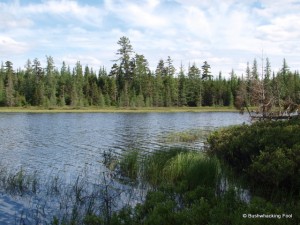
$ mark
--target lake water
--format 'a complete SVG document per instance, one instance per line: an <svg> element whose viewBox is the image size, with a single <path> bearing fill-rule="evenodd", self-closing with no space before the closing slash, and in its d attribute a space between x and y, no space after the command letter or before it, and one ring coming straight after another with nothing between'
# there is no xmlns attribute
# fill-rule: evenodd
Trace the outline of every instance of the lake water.
<svg viewBox="0 0 300 225"><path fill-rule="evenodd" d="M95 174L104 169L102 163L103 152L110 150L117 153L121 153L126 150L135 148L143 152L152 151L164 145L162 141L163 136L173 132L179 132L194 129L198 129L213 130L217 128L236 124L240 124L248 121L248 117L237 113L227 112L214 112L202 113L182 112L180 113L62 113L46 114L24 113L4 113L0 114L0 165L5 166L10 169L20 168L21 167L26 170L39 171L39 174L58 173L73 177L77 173L85 169L94 170ZM195 142L196 148L199 143Z"/></svg>
<svg viewBox="0 0 300 225"><path fill-rule="evenodd" d="M197 129L209 131L222 127L250 122L248 116L230 112L214 112L202 113L182 112L180 113L52 113L44 113L40 114L30 113L0 113L0 169L5 168L13 173L22 169L30 174L36 171L39 176L47 182L48 177L59 176L66 183L72 183L78 176L84 172L88 175L88 182L94 184L101 183L100 174L108 170L103 164L103 153L109 151L117 155L121 155L129 149L138 149L143 155L169 145L164 141L164 137L175 132L188 131L192 129ZM51 195L47 196L43 193L45 189L41 189L40 193L35 196L11 196L0 188L0 224L13 224L17 217L24 224L31 224L36 220L36 213L38 206L44 205L38 217L49 222L54 214L60 213L59 206L60 199L54 200ZM192 148L200 149L204 140L200 140L188 145ZM128 195L125 191L121 201L127 201ZM25 216L28 222L22 221ZM140 195L135 193L128 193L131 195ZM137 193L142 189L136 188Z"/></svg>

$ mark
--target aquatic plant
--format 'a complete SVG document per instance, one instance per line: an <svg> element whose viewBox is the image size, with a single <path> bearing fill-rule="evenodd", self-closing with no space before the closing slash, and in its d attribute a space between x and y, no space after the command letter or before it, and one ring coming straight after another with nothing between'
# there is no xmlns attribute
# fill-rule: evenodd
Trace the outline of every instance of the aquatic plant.
<svg viewBox="0 0 300 225"><path fill-rule="evenodd" d="M188 149L187 148L179 147L170 147L172 148L158 150L154 152L148 156L144 159L143 178L145 180L150 183L150 184L155 186L160 184L163 180L162 172L168 160L169 160L179 154L179 153L188 151Z"/></svg>
<svg viewBox="0 0 300 225"><path fill-rule="evenodd" d="M139 161L138 163L139 151L136 149L129 149L131 150L127 150L120 160L120 170L122 175L128 177L132 179L136 179L138 175L139 171Z"/></svg>
<svg viewBox="0 0 300 225"><path fill-rule="evenodd" d="M0 187L4 189L8 192L12 194L18 194L22 195L26 193L36 193L38 190L39 186L39 182L36 170L33 174L29 174L25 172L22 168L14 173L15 172L9 172L3 168L1 168L0 171Z"/></svg>
<svg viewBox="0 0 300 225"><path fill-rule="evenodd" d="M217 183L217 181L219 170L219 166L218 162L216 158L210 158L206 156L202 153L191 151L186 152L182 152L178 154L174 157L169 160L165 165L163 171L164 178L166 182L176 184L180 182L186 182L186 189L192 189L196 187L196 186L215 187Z"/></svg>
<svg viewBox="0 0 300 225"><path fill-rule="evenodd" d="M162 136L163 142L170 143L182 142L187 143L191 143L196 141L200 139L205 140L211 132L212 131L200 129L191 129L193 130L189 130L178 132L172 132L163 137Z"/></svg>
<svg viewBox="0 0 300 225"><path fill-rule="evenodd" d="M102 163L103 161L103 163L109 170L114 171L119 163L118 159L114 153L113 153L111 149L107 150L109 151L104 151L102 155L103 157Z"/></svg>

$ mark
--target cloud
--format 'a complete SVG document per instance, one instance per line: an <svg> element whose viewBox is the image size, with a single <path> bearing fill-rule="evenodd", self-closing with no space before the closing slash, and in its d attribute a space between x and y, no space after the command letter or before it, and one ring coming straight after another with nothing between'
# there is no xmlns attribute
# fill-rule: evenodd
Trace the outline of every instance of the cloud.
<svg viewBox="0 0 300 225"><path fill-rule="evenodd" d="M64 0L49 0L51 1L46 1L39 4L31 4L22 8L25 15L26 14L34 15L41 14L49 14L53 16L59 16L65 19L75 19L93 26L101 26L102 19L105 14L105 12L98 7L94 6L86 5L79 5L76 1Z"/></svg>
<svg viewBox="0 0 300 225"><path fill-rule="evenodd" d="M118 48L117 42L121 36L128 36L137 54L143 54L149 62L150 67L155 69L159 60L171 56L177 69L182 62L186 66L190 63L196 62L200 68L206 59L211 65L211 70L215 75L221 70L227 75L233 67L238 75L245 72L245 63L259 57L262 49L270 59L275 68L281 67L282 57L286 57L290 65L298 65L300 46L300 13L300 4L295 4L295 0L251 0L247 1L227 0L205 0L201 1L189 0L108 0L99 1L85 0L53 0L25 3L17 0L0 3L0 44L2 57L17 56L18 53L22 53L24 58L22 66L27 58L43 57L50 54L57 60L66 59L72 64L79 60L86 64L93 65L97 68L103 65L109 70Z"/></svg>
<svg viewBox="0 0 300 225"><path fill-rule="evenodd" d="M0 36L0 47L1 51L0 51L0 55L2 55L1 53L3 52L7 52L11 54L20 54L25 52L28 48L27 44L22 42L19 42L10 37L6 36Z"/></svg>
<svg viewBox="0 0 300 225"><path fill-rule="evenodd" d="M167 17L158 14L156 9L160 2L156 0L152 2L153 1L148 0L146 3L142 2L136 2L121 0L118 1L114 0L105 0L105 10L112 14L124 22L125 27L127 23L131 27L137 27L147 29L159 29L163 27L167 27L169 24Z"/></svg>
<svg viewBox="0 0 300 225"><path fill-rule="evenodd" d="M61 58L61 62L63 61L68 65L75 66L78 61L80 62L84 69L85 65L86 66L92 67L93 69L97 70L101 67L98 66L101 65L103 62L97 58L92 56L82 55L73 55L67 54L69 55L66 55Z"/></svg>

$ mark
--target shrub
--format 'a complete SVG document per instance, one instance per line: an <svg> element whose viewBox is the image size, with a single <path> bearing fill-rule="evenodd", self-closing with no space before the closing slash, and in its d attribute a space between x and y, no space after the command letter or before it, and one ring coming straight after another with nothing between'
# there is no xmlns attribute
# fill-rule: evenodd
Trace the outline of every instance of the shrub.
<svg viewBox="0 0 300 225"><path fill-rule="evenodd" d="M278 192L278 188L281 194L298 194L300 189L300 130L300 120L292 120L288 121L276 121L258 122L251 125L246 125L236 126L216 131L208 139L209 147L207 151L210 155L215 155L235 170L237 174L246 176L252 185L257 190L265 190L263 194L268 195L274 191Z"/></svg>

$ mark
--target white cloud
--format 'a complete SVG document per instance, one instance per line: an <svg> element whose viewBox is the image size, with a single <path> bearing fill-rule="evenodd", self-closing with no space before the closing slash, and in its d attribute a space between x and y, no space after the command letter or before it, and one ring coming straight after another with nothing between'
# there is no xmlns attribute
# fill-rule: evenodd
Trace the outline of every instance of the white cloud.
<svg viewBox="0 0 300 225"><path fill-rule="evenodd" d="M152 2L148 0L148 4L143 4L143 2L133 2L122 0L123 1L107 0L105 2L105 8L108 12L112 13L117 17L125 22L125 26L127 24L134 27L134 26L147 29L157 29L168 26L169 22L166 16L158 15L154 9L159 5L159 1Z"/></svg>
<svg viewBox="0 0 300 225"><path fill-rule="evenodd" d="M1 48L0 55L2 55L4 51L5 52L12 54L20 54L25 52L28 48L27 44L23 43L24 42L19 42L10 37L4 36L0 36L0 50Z"/></svg>
<svg viewBox="0 0 300 225"><path fill-rule="evenodd" d="M74 66L75 66L78 61L80 62L83 67L83 68L87 65L97 71L100 67L99 64L100 66L103 62L97 58L92 56L87 55L89 54L75 55L69 55L69 54L67 55L62 57L61 60L62 58L61 62L64 61L67 65Z"/></svg>
<svg viewBox="0 0 300 225"><path fill-rule="evenodd" d="M94 6L84 5L79 5L76 1L64 0L49 0L51 1L46 1L39 4L31 4L22 8L24 15L28 13L32 15L41 14L50 14L63 17L65 19L70 18L74 18L82 22L94 25L95 27L96 25L100 26L102 22L102 19L105 14L105 12Z"/></svg>
<svg viewBox="0 0 300 225"><path fill-rule="evenodd" d="M245 72L245 63L259 57L262 49L267 53L274 68L280 67L284 56L293 67L299 65L298 61L300 49L300 13L300 4L294 4L294 0L251 0L247 1L227 0L206 0L202 1L188 0L106 0L102 3L97 1L46 0L39 3L21 4L17 1L10 3L0 3L0 44L2 57L20 53L26 54L22 64L29 58L51 55L58 60L64 59L73 64L80 60L84 64L95 65L95 69L103 65L109 70L118 48L117 42L121 36L126 36L130 39L134 49L137 53L145 55L149 62L151 68L155 68L160 58L165 59L169 56L174 60L174 64L178 69L182 61L185 66L195 61L200 68L205 60L209 62L215 75L222 69L224 75L229 73L233 67L238 75ZM6 41L5 46L2 40Z"/></svg>

